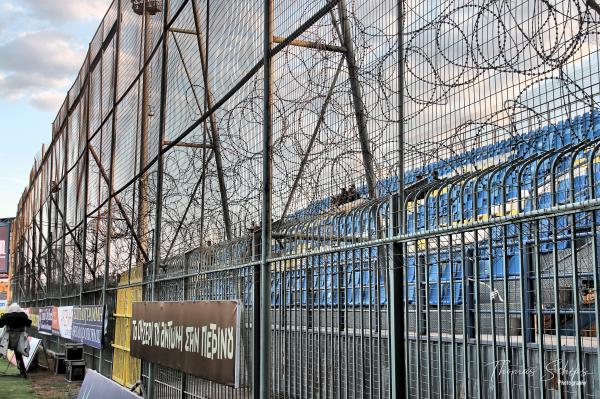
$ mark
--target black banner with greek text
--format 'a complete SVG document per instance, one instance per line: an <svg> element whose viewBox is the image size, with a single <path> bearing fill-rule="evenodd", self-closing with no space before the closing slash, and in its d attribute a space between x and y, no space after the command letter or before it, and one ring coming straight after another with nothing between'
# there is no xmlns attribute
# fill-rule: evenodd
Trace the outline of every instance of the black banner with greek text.
<svg viewBox="0 0 600 399"><path fill-rule="evenodd" d="M234 301L187 301L185 302L137 302L133 304L133 314L131 323L131 354L144 360L180 370L196 376L230 386L239 387L241 303Z"/></svg>

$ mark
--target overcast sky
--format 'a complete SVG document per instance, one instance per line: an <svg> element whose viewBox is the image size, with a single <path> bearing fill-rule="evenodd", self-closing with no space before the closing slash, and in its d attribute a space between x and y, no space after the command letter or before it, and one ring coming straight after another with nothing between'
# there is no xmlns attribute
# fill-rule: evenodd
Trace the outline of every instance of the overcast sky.
<svg viewBox="0 0 600 399"><path fill-rule="evenodd" d="M50 142L51 134L51 124L65 96L84 60L88 44L112 0L0 0L0 217L14 216L19 198L27 184L27 179L33 163L34 156L40 151L42 144Z"/></svg>

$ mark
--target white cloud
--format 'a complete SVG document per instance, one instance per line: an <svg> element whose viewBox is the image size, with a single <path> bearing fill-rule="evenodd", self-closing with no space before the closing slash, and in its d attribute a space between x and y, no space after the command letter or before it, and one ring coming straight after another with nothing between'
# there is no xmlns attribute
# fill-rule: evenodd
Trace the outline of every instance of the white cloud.
<svg viewBox="0 0 600 399"><path fill-rule="evenodd" d="M111 2L110 0L69 0L65 1L47 0L21 0L22 6L28 9L32 15L39 19L60 22L83 20L100 19L104 16Z"/></svg>
<svg viewBox="0 0 600 399"><path fill-rule="evenodd" d="M9 42L0 45L0 69L28 73L41 72L52 77L69 75L83 63L82 48L76 48L66 35L53 30L34 32L28 32L21 34Z"/></svg>
<svg viewBox="0 0 600 399"><path fill-rule="evenodd" d="M84 59L85 49L71 42L69 37L57 31L50 30L46 31L24 33L7 42L0 45L0 98L15 100L31 95L31 104L43 109L47 109L52 106L47 92L52 89L66 88L79 68Z"/></svg>
<svg viewBox="0 0 600 399"><path fill-rule="evenodd" d="M9 2L5 2L1 4L0 5L0 12L5 13L19 13L23 12L23 9L17 5Z"/></svg>
<svg viewBox="0 0 600 399"><path fill-rule="evenodd" d="M11 100L17 100L32 92L40 89L55 88L61 88L68 84L69 80L68 78L56 78L37 73L31 73L31 74L16 72L4 76L0 75L0 98Z"/></svg>
<svg viewBox="0 0 600 399"><path fill-rule="evenodd" d="M34 107L47 112L58 112L59 109L65 98L65 94L61 92L43 91L33 94L29 99L29 103Z"/></svg>

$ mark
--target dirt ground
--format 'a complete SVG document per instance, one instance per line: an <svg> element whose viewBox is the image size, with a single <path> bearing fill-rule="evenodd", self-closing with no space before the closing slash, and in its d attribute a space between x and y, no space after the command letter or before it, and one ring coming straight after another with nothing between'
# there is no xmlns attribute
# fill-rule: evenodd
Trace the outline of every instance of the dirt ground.
<svg viewBox="0 0 600 399"><path fill-rule="evenodd" d="M50 366L50 370L41 366L45 366L45 359L40 359L41 365L34 368L28 375L28 379L32 389L36 393L39 398L50 399L75 399L77 396L81 385L81 381L73 382L69 382L65 380L65 374L60 374L56 375L53 371L53 359L49 360Z"/></svg>
<svg viewBox="0 0 600 399"><path fill-rule="evenodd" d="M58 399L73 399L77 397L81 383L79 382L74 382L70 383L65 380L63 375L56 375L45 370L32 373L29 376L31 387L38 396L39 398Z"/></svg>

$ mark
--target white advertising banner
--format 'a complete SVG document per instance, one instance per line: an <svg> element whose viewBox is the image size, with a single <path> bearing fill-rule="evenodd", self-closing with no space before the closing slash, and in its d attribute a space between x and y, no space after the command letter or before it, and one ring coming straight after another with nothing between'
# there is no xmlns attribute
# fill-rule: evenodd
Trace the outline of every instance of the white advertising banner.
<svg viewBox="0 0 600 399"><path fill-rule="evenodd" d="M73 319L73 306L62 306L58 308L58 320L59 326L60 336L64 338L71 339Z"/></svg>

